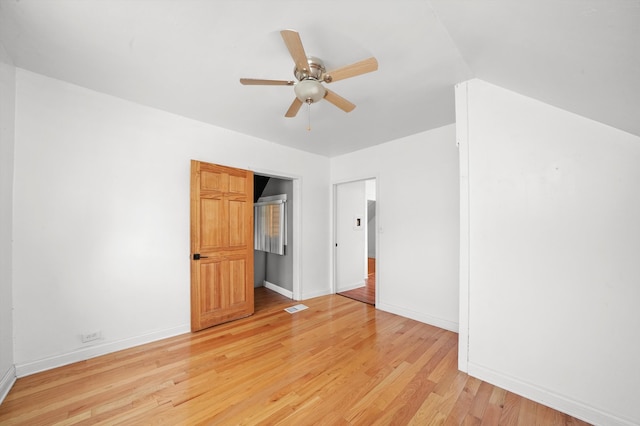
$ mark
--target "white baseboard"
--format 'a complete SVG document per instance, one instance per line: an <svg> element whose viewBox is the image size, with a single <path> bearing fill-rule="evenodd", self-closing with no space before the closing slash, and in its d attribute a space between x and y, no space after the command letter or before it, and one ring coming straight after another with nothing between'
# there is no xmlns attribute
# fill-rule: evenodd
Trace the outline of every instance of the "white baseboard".
<svg viewBox="0 0 640 426"><path fill-rule="evenodd" d="M352 290L358 288L364 287L365 285L364 279L363 281L359 281L339 288L336 287L336 292L342 292Z"/></svg>
<svg viewBox="0 0 640 426"><path fill-rule="evenodd" d="M457 333L459 329L459 323L432 316L419 312L380 302L378 302L375 308L388 312L402 316L434 326Z"/></svg>
<svg viewBox="0 0 640 426"><path fill-rule="evenodd" d="M0 380L0 404L2 403L8 394L14 384L16 380L16 371L15 366L12 365L4 374Z"/></svg>
<svg viewBox="0 0 640 426"><path fill-rule="evenodd" d="M81 361L129 348L190 332L190 327L185 325L164 330L154 332L134 337L111 342L100 343L63 354L25 363L16 364L15 371L17 377L22 377Z"/></svg>
<svg viewBox="0 0 640 426"><path fill-rule="evenodd" d="M314 298L329 295L333 293L328 289L325 289L327 290L323 290L309 293L304 293L301 298L302 301Z"/></svg>
<svg viewBox="0 0 640 426"><path fill-rule="evenodd" d="M628 419L624 419L591 406L574 400L540 387L503 374L482 366L469 362L468 365L468 374L499 387L567 414L592 424L604 426L629 426L638 425L638 418L634 421Z"/></svg>
<svg viewBox="0 0 640 426"><path fill-rule="evenodd" d="M264 282L263 280L263 286L282 295L291 299L293 299L293 292L283 288L277 285L272 283L265 280Z"/></svg>

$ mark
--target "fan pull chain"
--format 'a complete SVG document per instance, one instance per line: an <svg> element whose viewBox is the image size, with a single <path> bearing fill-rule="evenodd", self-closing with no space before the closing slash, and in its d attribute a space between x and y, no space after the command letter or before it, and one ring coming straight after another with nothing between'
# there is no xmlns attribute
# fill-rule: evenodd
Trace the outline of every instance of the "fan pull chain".
<svg viewBox="0 0 640 426"><path fill-rule="evenodd" d="M307 130L310 131L311 131L311 103L312 103L310 99L308 101L307 99L308 111L308 125Z"/></svg>

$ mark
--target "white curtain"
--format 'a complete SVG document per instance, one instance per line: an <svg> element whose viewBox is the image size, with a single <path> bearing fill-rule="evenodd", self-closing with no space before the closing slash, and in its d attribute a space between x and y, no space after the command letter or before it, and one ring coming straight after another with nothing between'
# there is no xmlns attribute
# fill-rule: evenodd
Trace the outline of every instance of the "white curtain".
<svg viewBox="0 0 640 426"><path fill-rule="evenodd" d="M282 255L285 255L285 247L287 243L287 225L286 200L280 199L254 203L254 221L255 225L254 234L254 249Z"/></svg>

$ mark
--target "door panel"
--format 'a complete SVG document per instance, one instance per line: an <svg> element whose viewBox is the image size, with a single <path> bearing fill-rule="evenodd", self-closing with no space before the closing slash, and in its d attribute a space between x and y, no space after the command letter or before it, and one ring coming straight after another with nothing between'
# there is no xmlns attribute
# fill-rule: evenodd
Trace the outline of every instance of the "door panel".
<svg viewBox="0 0 640 426"><path fill-rule="evenodd" d="M239 283L243 282L246 278L244 271L246 268L246 263L245 258L239 257L234 259L229 259L229 269L231 282L232 281ZM232 288L229 304L233 306L243 303L246 298L246 285L237 285Z"/></svg>
<svg viewBox="0 0 640 426"><path fill-rule="evenodd" d="M247 200L238 201L240 200L229 200L229 226L228 230L229 242L229 246L236 247L246 245L247 241L246 240L248 232L245 228L244 212L247 210ZM253 211L253 207L251 204L251 208ZM253 238L251 234L251 241Z"/></svg>
<svg viewBox="0 0 640 426"><path fill-rule="evenodd" d="M191 161L191 329L195 331L225 322L251 315L254 309L253 302L253 173L249 171L195 161Z"/></svg>
<svg viewBox="0 0 640 426"><path fill-rule="evenodd" d="M201 250L211 250L223 247L223 235L225 231L224 226L224 204L222 199L208 199L204 198L200 200L201 222L207 225L205 226L201 226L200 231Z"/></svg>
<svg viewBox="0 0 640 426"><path fill-rule="evenodd" d="M203 170L201 173L201 189L206 190L222 190L222 177L221 173L210 171Z"/></svg>
<svg viewBox="0 0 640 426"><path fill-rule="evenodd" d="M244 194L246 190L246 179L242 176L236 176L230 175L229 178L229 192L232 193Z"/></svg>
<svg viewBox="0 0 640 426"><path fill-rule="evenodd" d="M220 283L222 279L221 262L213 262L200 262L200 268L201 278L200 283L201 295L200 304L202 313L207 314L219 309L223 306L222 301L222 290Z"/></svg>
<svg viewBox="0 0 640 426"><path fill-rule="evenodd" d="M365 225L362 221L365 217L366 200L365 185L364 181L341 183L336 188L336 291L341 292L364 286L365 284L367 262ZM361 218L361 223L357 224L357 218Z"/></svg>

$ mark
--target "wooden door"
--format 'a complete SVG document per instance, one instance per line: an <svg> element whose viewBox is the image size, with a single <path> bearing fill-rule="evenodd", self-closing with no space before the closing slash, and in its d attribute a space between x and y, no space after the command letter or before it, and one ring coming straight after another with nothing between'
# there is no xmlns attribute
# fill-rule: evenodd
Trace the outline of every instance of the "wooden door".
<svg viewBox="0 0 640 426"><path fill-rule="evenodd" d="M253 274L253 172L191 160L191 167L191 314L191 331L197 331L215 325L251 315L254 311Z"/></svg>

